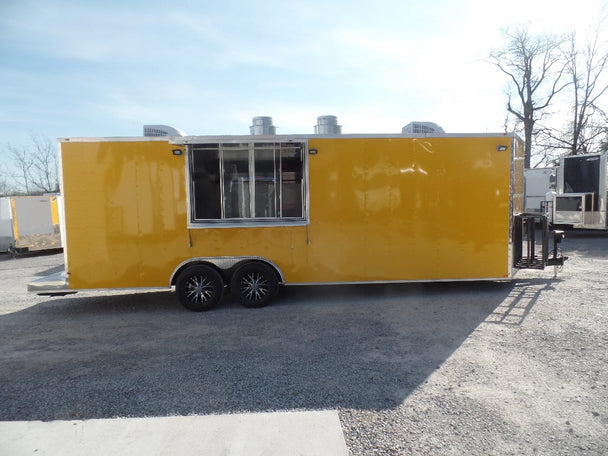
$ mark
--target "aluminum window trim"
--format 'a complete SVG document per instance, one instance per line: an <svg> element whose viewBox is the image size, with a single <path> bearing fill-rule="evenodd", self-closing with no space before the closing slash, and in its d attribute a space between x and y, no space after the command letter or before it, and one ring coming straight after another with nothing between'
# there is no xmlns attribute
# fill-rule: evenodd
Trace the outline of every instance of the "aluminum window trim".
<svg viewBox="0 0 608 456"><path fill-rule="evenodd" d="M297 144L302 146L302 178L300 182L300 196L302 207L302 217L244 218L225 218L225 207L223 199L223 163L222 144L231 144L244 143L243 139L223 140L213 141L215 140L192 142L184 141L180 144L185 146L186 152L185 167L186 165L187 229L229 228L281 227L292 226L307 226L310 222L310 207L309 170L308 153L309 147L307 139L294 139L280 138L275 136L266 138L248 136L250 145L248 156L250 160L254 159L254 144L266 144L279 146L279 152L282 145ZM192 174L192 156L195 146L199 144L214 144L218 143L218 155L220 162L220 167L221 202L220 200L221 219L194 219L194 182ZM279 211L282 215L282 204ZM280 178L282 185L282 172ZM249 183L255 186L255 182ZM282 199L282 187L280 193Z"/></svg>

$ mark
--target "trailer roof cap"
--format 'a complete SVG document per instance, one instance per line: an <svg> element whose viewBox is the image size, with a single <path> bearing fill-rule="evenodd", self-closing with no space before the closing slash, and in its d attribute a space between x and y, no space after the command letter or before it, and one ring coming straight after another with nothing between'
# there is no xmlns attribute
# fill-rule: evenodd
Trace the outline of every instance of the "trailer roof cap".
<svg viewBox="0 0 608 456"><path fill-rule="evenodd" d="M427 122L415 121L411 122L402 128L402 134L420 134L439 133L444 134L445 132L443 128L433 122Z"/></svg>
<svg viewBox="0 0 608 456"><path fill-rule="evenodd" d="M165 125L144 125L143 129L145 137L172 136L187 136L185 132L173 127Z"/></svg>

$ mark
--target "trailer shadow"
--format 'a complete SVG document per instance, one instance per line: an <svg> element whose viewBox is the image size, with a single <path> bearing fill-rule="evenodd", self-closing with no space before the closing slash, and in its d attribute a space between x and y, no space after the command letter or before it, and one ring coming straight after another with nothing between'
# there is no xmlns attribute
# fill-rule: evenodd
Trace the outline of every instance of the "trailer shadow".
<svg viewBox="0 0 608 456"><path fill-rule="evenodd" d="M515 283L429 284L291 287L284 290L274 304L262 309L245 309L227 300L210 313L194 313L182 310L172 293L158 292L55 298L0 318L0 420L42 420L153 416L347 408L375 410L395 408L454 352L481 323L488 320L520 290Z"/></svg>
<svg viewBox="0 0 608 456"><path fill-rule="evenodd" d="M65 269L64 264L56 266L34 273L35 278L36 277L45 277L50 275L53 274L59 273L64 271Z"/></svg>
<svg viewBox="0 0 608 456"><path fill-rule="evenodd" d="M509 293L505 298L486 319L484 323L514 326L520 326L529 315L533 307L544 292L548 292L554 289L554 284L560 282L562 279L537 279L517 280L514 284Z"/></svg>

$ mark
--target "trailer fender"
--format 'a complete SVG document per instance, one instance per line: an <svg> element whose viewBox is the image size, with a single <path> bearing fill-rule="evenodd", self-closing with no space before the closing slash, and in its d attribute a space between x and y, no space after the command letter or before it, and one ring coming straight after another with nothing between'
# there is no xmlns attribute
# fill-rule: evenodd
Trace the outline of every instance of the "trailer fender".
<svg viewBox="0 0 608 456"><path fill-rule="evenodd" d="M174 270L170 278L169 287L175 286L179 275L184 269L190 266L200 264L206 264L216 268L223 277L226 283L230 283L230 279L234 271L241 265L248 262L255 261L266 264L272 268L276 273L278 278L278 282L282 284L285 283L285 278L283 273L279 267L273 261L263 257L255 256L233 256L231 257L197 257L186 260L179 264Z"/></svg>

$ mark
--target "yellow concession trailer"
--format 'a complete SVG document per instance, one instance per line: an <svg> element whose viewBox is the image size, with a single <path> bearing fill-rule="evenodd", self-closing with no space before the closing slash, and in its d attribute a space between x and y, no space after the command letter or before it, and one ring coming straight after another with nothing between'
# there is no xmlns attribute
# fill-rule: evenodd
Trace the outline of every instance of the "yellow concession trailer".
<svg viewBox="0 0 608 456"><path fill-rule="evenodd" d="M456 135L441 134L435 137L399 135L302 135L151 137L60 140L65 272L62 276L31 283L29 289L43 294L63 294L84 289L174 287L181 303L190 310L207 310L219 302L226 288L245 306L262 307L275 296L280 285L481 280L509 280L517 268L564 264L555 247L560 235L554 235L553 257L549 257L546 224L542 226L542 253L536 253L534 216L521 215L523 204L523 146L514 135L492 134Z"/></svg>

